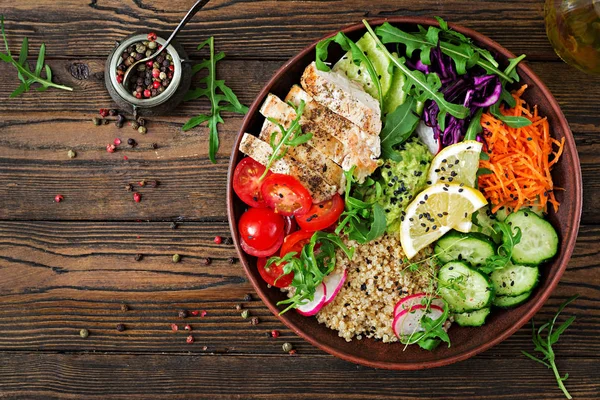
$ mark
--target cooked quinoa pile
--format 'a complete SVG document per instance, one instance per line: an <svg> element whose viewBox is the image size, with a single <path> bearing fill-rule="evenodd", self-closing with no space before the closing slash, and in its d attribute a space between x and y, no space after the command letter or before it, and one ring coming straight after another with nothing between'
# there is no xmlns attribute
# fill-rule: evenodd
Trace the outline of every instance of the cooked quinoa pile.
<svg viewBox="0 0 600 400"><path fill-rule="evenodd" d="M355 253L351 262L339 251L337 263L337 268L346 268L348 275L343 287L331 303L324 307L317 315L317 320L330 328L338 331L339 335L349 341L354 337L360 340L364 337L380 339L384 342L394 342L398 340L392 331L393 311L396 304L404 296L431 290L435 268L432 261L427 259L432 253L430 248L425 249L409 262L405 262L405 257L399 240L393 236L386 234L375 241L362 245L350 240L344 240L347 245L355 248ZM415 262L419 267L412 273L408 267Z"/></svg>

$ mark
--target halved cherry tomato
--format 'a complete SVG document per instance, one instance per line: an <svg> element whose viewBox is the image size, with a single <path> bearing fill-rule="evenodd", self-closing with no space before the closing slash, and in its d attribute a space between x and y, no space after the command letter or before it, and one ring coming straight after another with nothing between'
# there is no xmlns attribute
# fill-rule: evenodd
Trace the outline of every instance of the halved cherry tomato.
<svg viewBox="0 0 600 400"><path fill-rule="evenodd" d="M297 179L289 175L279 174L272 174L264 180L260 190L267 205L272 208L278 213L284 216L301 215L305 213L310 209L312 202L312 198L310 194Z"/></svg>
<svg viewBox="0 0 600 400"><path fill-rule="evenodd" d="M240 245L245 252L250 255L258 257L268 257L273 255L277 253L283 243L284 237L282 234L277 240L270 248L263 250L258 250L247 244L244 239L240 238Z"/></svg>
<svg viewBox="0 0 600 400"><path fill-rule="evenodd" d="M281 249L280 254L281 258L290 252L295 252L299 254L304 246L305 245L310 242L311 237L313 236L314 232L310 232L301 230L293 233L285 237Z"/></svg>
<svg viewBox="0 0 600 400"><path fill-rule="evenodd" d="M282 216L267 208L251 208L241 216L238 224L241 239L249 246L259 251L269 249L284 236L284 221Z"/></svg>
<svg viewBox="0 0 600 400"><path fill-rule="evenodd" d="M259 273L265 282L271 285L279 288L283 288L289 286L292 282L294 276L293 272L283 275L283 265L278 265L274 263L267 268L266 267L267 258L259 258L257 261L257 268Z"/></svg>
<svg viewBox="0 0 600 400"><path fill-rule="evenodd" d="M265 167L250 157L246 157L236 166L233 177L233 188L238 197L249 206L259 208L266 208L267 206L263 198L261 191L262 181L258 181L265 171ZM267 177L272 174L269 170Z"/></svg>
<svg viewBox="0 0 600 400"><path fill-rule="evenodd" d="M332 225L337 221L344 210L344 202L339 194L335 194L331 199L318 204L314 204L306 214L296 217L297 222L301 229L308 231L315 231L322 230Z"/></svg>

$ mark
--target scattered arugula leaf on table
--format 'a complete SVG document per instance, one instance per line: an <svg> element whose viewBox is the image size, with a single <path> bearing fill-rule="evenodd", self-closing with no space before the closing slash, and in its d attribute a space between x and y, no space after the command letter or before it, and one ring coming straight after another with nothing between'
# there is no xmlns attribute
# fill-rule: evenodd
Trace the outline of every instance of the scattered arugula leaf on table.
<svg viewBox="0 0 600 400"><path fill-rule="evenodd" d="M578 294L564 301L553 318L541 326L536 331L535 323L532 318L532 339L535 346L534 351L540 352L543 357L537 357L525 351L521 352L529 358L546 366L547 368L552 369L558 385L567 399L572 399L572 397L565 387L564 382L569 378L567 373L563 378L559 373L556 365L555 354L552 346L559 340L560 336L575 320L575 316L572 316L566 320L555 329L555 327L558 317L566 306L578 298ZM544 339L543 334L547 330L546 336Z"/></svg>
<svg viewBox="0 0 600 400"><path fill-rule="evenodd" d="M0 60L13 65L18 70L18 79L22 82L8 97L13 98L29 90L32 84L37 83L41 85L35 89L40 92L44 91L51 87L63 90L72 91L71 87L57 84L52 81L52 73L51 69L45 62L45 44L42 42L39 52L35 70L32 72L27 62L28 52L28 39L26 36L23 40L18 60L14 59L9 48L4 26L4 16L0 14L0 30L6 50L6 54L0 52ZM45 79L42 75L43 70L46 76Z"/></svg>
<svg viewBox="0 0 600 400"><path fill-rule="evenodd" d="M198 46L198 51L207 46L209 47L209 58L204 60L200 63L193 66L192 72L196 73L204 69L208 70L208 75L199 81L206 87L200 87L189 91L184 97L184 101L194 100L202 97L206 97L210 100L211 106L210 114L201 114L190 119L183 125L182 130L187 131L205 122L208 122L209 132L209 157L212 163L216 163L216 154L219 147L218 124L224 122L220 112L227 111L245 115L249 108L240 103L237 97L231 89L226 85L224 80L217 80L216 75L216 64L225 57L224 51L215 54L214 47L214 37L210 37Z"/></svg>
<svg viewBox="0 0 600 400"><path fill-rule="evenodd" d="M294 289L293 295L288 299L278 302L277 305L288 305L280 314L284 313L303 304L307 301L313 301L317 286L321 284L324 278L335 269L337 260L336 253L337 249L341 249L348 259L352 259L354 252L354 248L348 248L339 236L340 235L318 231L313 234L310 240L302 249L300 253L290 252L281 257L274 256L268 259L265 268L269 268L273 263L278 264L284 264L282 276L293 272L294 276L291 285Z"/></svg>

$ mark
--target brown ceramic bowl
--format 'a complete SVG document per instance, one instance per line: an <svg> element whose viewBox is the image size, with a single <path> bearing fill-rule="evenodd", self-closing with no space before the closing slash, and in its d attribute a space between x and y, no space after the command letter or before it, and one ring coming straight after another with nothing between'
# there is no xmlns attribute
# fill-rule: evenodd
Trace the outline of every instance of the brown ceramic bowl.
<svg viewBox="0 0 600 400"><path fill-rule="evenodd" d="M442 345L432 352L423 350L416 346L410 346L405 350L403 344L385 344L371 339L355 340L347 342L334 331L317 322L315 317L304 317L292 311L282 315L278 314L280 310L275 304L285 297L279 290L269 288L256 271L256 259L246 254L239 248L237 222L245 206L234 193L231 181L234 168L244 155L237 151L243 132L258 133L264 118L257 112L269 91L283 98L293 84L298 83L303 70L315 57L315 42L283 65L268 82L252 104L240 130L230 161L227 196L229 222L237 250L246 273L262 300L279 319L300 336L326 352L351 362L377 368L411 370L437 367L464 360L488 349L506 339L527 322L542 306L558 283L570 259L577 236L582 206L582 184L580 166L574 139L567 122L556 101L544 84L525 63L519 63L518 70L523 82L530 85L524 96L529 104L537 104L542 115L547 115L550 124L552 136L566 139L565 152L553 172L555 185L566 190L555 193L561 205L558 213L550 212L549 219L560 235L560 247L557 259L541 267L541 280L532 297L523 305L507 311L495 310L484 326L477 328L462 328L454 325L449 332L452 344L450 348ZM500 63L506 65L506 60L515 56L494 41L470 29L451 24L452 28L470 37L479 45L496 53ZM387 21L406 30L415 30L418 23L424 26L438 25L434 19L404 17L370 20L371 27ZM367 31L361 23L342 29L351 39L356 40ZM336 53L332 44L329 59L334 60L342 56L341 49Z"/></svg>

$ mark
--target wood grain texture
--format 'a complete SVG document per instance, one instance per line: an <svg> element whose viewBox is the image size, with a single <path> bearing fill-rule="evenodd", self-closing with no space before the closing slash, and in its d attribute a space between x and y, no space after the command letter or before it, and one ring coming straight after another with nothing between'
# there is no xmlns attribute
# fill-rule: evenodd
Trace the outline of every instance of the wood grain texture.
<svg viewBox="0 0 600 400"><path fill-rule="evenodd" d="M211 352L226 353L279 354L282 341L265 338L265 333L273 329L281 329L285 340L300 341L274 317L260 301L242 302L244 295L252 290L240 264L230 264L227 258L236 256L233 246L213 243L214 235L226 237L228 229L226 223L183 223L174 231L167 222L98 223L76 222L15 222L0 222L0 339L0 350L24 350L28 349L72 351L78 350L119 351L182 351L203 352L202 346L207 345ZM600 321L600 269L597 263L600 227L584 226L568 269L549 304L537 315L547 320L561 301L578 292L582 296L570 311L581 314L570 340L565 340L560 347L574 357L600 351L595 330ZM504 355L509 351L528 348L531 340L529 327L524 327L510 339L513 346L491 352ZM181 329L186 321L192 325L199 344L190 346L185 343L185 332L173 334L169 324L178 323ZM234 307L241 302L262 322L257 326L251 326ZM193 317L183 320L177 318L178 308L208 311L206 318ZM310 345L302 343L299 348L306 354L323 354ZM92 334L85 341L77 335L80 328L88 328ZM123 322L129 329L123 333L116 332L115 325ZM121 303L127 303L132 309L126 313L120 310ZM175 252L183 257L176 265L171 260ZM213 261L208 267L201 262L207 256ZM138 252L145 257L138 263L133 259Z"/></svg>
<svg viewBox="0 0 600 400"><path fill-rule="evenodd" d="M191 49L209 36L214 36L222 49L231 55L248 59L287 59L309 43L343 26L360 22L365 17L373 18L399 15L420 16L440 16L452 22L462 24L492 37L514 53L525 53L532 59L557 60L545 36L543 17L543 2L535 0L483 1L477 8L468 0L446 2L433 0L409 1L388 0L373 2L354 0L335 1L213 0L192 20L179 36L181 43ZM0 13L5 13L12 46L18 46L24 36L29 36L31 45L38 46L43 40L48 46L49 55L70 59L91 55L105 58L116 41L134 31L171 31L192 4L193 0L113 0L69 1L41 0L35 2L23 1L0 5Z"/></svg>

